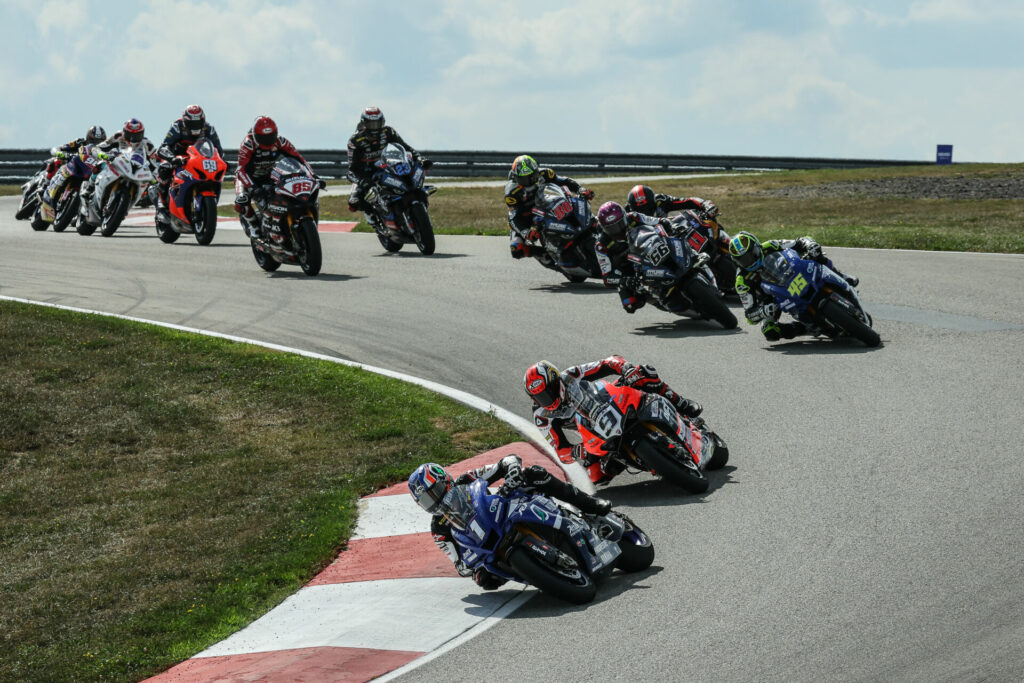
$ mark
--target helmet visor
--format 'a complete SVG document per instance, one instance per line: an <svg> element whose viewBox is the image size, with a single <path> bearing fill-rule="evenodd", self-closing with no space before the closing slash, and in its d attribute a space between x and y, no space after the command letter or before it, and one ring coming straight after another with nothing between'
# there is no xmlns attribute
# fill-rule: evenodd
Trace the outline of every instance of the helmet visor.
<svg viewBox="0 0 1024 683"><path fill-rule="evenodd" d="M262 148L268 148L274 145L278 138L277 132L270 132L268 133L254 133L254 138L257 144Z"/></svg>
<svg viewBox="0 0 1024 683"><path fill-rule="evenodd" d="M190 135L197 136L201 134L204 126L204 122L199 120L193 121L186 121L185 126L187 131Z"/></svg>
<svg viewBox="0 0 1024 683"><path fill-rule="evenodd" d="M364 122L364 127L367 131L372 132L377 132L381 130L384 126L384 122L383 117L373 119L366 119Z"/></svg>
<svg viewBox="0 0 1024 683"><path fill-rule="evenodd" d="M133 144L137 144L141 142L144 136L144 131L140 131L128 132L125 133L125 138L129 143Z"/></svg>
<svg viewBox="0 0 1024 683"><path fill-rule="evenodd" d="M739 266L745 270L752 270L758 267L763 263L762 252L760 245L753 244L742 254L736 256L734 260Z"/></svg>

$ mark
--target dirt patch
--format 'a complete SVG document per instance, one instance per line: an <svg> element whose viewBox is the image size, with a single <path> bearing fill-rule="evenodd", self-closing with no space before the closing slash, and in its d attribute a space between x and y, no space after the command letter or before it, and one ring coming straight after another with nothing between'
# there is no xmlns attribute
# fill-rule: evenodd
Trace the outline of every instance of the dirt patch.
<svg viewBox="0 0 1024 683"><path fill-rule="evenodd" d="M1024 199L1024 174L1008 174L989 176L916 177L898 177L844 181L802 186L793 186L754 192L753 195L793 199L842 198L870 197L875 198L947 199Z"/></svg>

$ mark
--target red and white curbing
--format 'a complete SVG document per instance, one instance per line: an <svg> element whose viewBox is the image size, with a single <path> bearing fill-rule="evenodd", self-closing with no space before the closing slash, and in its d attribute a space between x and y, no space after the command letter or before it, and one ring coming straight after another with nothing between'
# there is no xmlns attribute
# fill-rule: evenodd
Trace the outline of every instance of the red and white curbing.
<svg viewBox="0 0 1024 683"><path fill-rule="evenodd" d="M172 681L364 681L414 667L487 628L534 594L515 582L498 591L483 592L470 579L459 577L449 559L435 547L429 529L429 518L410 497L405 481L361 499L357 527L347 547L331 565L293 596L244 629L186 661L149 680L161 683ZM566 474L552 465L550 457L530 443L519 442L478 455L449 467L453 475L497 461L510 452L520 456L526 466L540 464L564 480Z"/></svg>

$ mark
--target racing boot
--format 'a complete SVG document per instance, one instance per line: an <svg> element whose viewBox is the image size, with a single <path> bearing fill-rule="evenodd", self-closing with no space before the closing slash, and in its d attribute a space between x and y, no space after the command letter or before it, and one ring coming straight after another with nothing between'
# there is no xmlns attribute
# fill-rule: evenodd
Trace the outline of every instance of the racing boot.
<svg viewBox="0 0 1024 683"><path fill-rule="evenodd" d="M702 410L702 406L698 403L685 398L675 392L662 383L661 391L659 393L669 400L680 414L686 417L695 418L701 414Z"/></svg>

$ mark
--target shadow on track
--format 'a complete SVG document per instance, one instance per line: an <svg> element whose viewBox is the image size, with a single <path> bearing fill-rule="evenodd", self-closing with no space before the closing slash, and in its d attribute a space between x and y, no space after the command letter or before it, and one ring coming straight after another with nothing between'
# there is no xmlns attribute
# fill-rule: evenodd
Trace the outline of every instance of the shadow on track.
<svg viewBox="0 0 1024 683"><path fill-rule="evenodd" d="M335 282L359 279L364 279L366 276L358 276L341 274L321 273L315 276L308 276L299 269L285 271L281 270L266 274L268 279L292 279L303 280L312 282L317 281Z"/></svg>
<svg viewBox="0 0 1024 683"><path fill-rule="evenodd" d="M695 336L726 335L743 334L742 328L738 327L731 329L725 329L715 321L686 318L678 318L670 322L657 323L643 327L639 327L632 331L631 334L641 336L652 336L666 338L675 338Z"/></svg>
<svg viewBox="0 0 1024 683"><path fill-rule="evenodd" d="M510 620L519 619L558 618L568 614L583 612L591 605L613 599L631 590L646 590L650 586L638 585L642 581L663 571L663 567L654 564L645 570L628 574L616 569L606 578L598 581L596 598L589 604L575 605L539 591L529 602L505 618ZM470 602L474 596L467 596L463 601ZM657 554L657 545L654 550Z"/></svg>
<svg viewBox="0 0 1024 683"><path fill-rule="evenodd" d="M594 282L572 283L567 281L559 284L549 284L531 288L531 291L541 291L551 293L567 293L579 295L584 295L608 293L616 294L616 289L607 287L601 283Z"/></svg>
<svg viewBox="0 0 1024 683"><path fill-rule="evenodd" d="M874 351L884 348L885 344L884 340L876 347L866 347L858 340L843 338L836 340L825 338L813 338L774 344L763 348L768 351L790 355L812 355L860 354Z"/></svg>
<svg viewBox="0 0 1024 683"><path fill-rule="evenodd" d="M377 254L373 257L380 258L410 258L439 259L463 258L469 256L468 254L452 253L435 253L429 256L421 254L417 251L410 251L408 252L402 252L390 253L386 252Z"/></svg>
<svg viewBox="0 0 1024 683"><path fill-rule="evenodd" d="M698 504L703 503L704 499L726 484L739 483L731 475L738 468L727 464L724 468L705 473L710 483L706 493L692 494L660 478L653 477L616 486L615 479L608 487L599 487L596 492L598 496L609 499L613 504L613 509L625 506L641 508ZM618 481L623 481L621 477L630 476L623 473Z"/></svg>

